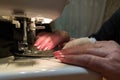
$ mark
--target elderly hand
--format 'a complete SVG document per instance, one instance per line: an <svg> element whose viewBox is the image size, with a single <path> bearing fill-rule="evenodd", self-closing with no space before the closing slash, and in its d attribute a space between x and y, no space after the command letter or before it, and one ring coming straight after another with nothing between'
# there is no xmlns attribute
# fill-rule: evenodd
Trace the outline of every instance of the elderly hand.
<svg viewBox="0 0 120 80"><path fill-rule="evenodd" d="M86 67L101 74L103 76L108 80L120 80L120 69L119 71L120 65L120 44L119 46L116 42L112 41L97 41L97 42L93 44L93 43L86 44L73 47L64 49L59 51L54 52L54 56L61 61L61 62L75 65L80 66Z"/></svg>
<svg viewBox="0 0 120 80"><path fill-rule="evenodd" d="M61 44L70 40L70 38L67 32L63 31L57 30L54 32L49 33L45 32L41 33L37 35L37 39L34 45L36 47L38 48L36 49L43 50L50 50L54 48L58 45Z"/></svg>

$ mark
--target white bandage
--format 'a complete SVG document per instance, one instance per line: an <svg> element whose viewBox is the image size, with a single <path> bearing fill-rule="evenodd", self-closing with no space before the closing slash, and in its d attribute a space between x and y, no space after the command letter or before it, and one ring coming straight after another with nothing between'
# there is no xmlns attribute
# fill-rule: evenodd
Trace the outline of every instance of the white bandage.
<svg viewBox="0 0 120 80"><path fill-rule="evenodd" d="M91 43L95 43L96 41L96 39L94 38L89 38L89 39Z"/></svg>

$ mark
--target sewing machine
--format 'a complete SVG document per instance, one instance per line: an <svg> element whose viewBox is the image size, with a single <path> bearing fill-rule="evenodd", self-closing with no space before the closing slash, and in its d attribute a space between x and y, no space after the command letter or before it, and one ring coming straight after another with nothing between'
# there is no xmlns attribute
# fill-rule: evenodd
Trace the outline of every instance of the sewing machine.
<svg viewBox="0 0 120 80"><path fill-rule="evenodd" d="M59 17L63 10L66 4L67 6L68 2L67 0L0 0L0 18L1 20L5 20L10 22L15 25L14 26L15 32L21 32L19 33L14 35L14 39L15 37L17 47L16 48L15 47L13 52L14 56L12 56L5 58L1 58L0 61L0 80L6 80L10 79L19 80L23 79L26 80L41 80L39 79L46 80L69 80L100 80L101 78L99 75L94 72L91 71L81 67L74 66L61 63L56 59L50 55L46 55L50 57L48 58L43 58L45 57L44 54L49 52L43 52L43 55L37 54L40 53L40 52L36 50L33 46L33 44L36 38L36 35L37 31L41 31L46 29L47 28L51 33L52 29L51 26L49 24L57 18ZM16 59L16 57L21 57L23 58ZM33 58L35 57L40 57L38 58Z"/></svg>
<svg viewBox="0 0 120 80"><path fill-rule="evenodd" d="M33 45L36 39L36 36L37 32L46 31L51 32L52 30L50 23L60 16L61 13L64 7L67 3L67 0L58 1L54 0L51 1L47 0L35 0L37 1L31 0L22 0L18 1L14 0L9 1L7 0L0 0L0 10L1 20L5 20L9 21L16 26L12 26L15 27L13 31L13 36L16 43L14 44L16 44L13 49L12 52L14 56L23 57L42 57L47 55L44 55L48 53L49 55L46 56L53 56L51 55L50 55L50 51L38 51ZM43 55L41 54L44 53Z"/></svg>

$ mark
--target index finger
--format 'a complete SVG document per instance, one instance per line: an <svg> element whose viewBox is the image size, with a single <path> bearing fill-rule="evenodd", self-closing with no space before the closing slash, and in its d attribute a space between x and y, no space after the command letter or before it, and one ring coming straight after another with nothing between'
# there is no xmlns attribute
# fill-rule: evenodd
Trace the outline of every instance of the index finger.
<svg viewBox="0 0 120 80"><path fill-rule="evenodd" d="M102 51L101 46L97 46L94 44L88 44L86 45L76 46L71 48L63 49L59 51L54 52L54 54L60 54L58 53L65 55L76 55L87 54L94 55L102 57L105 57L107 55L106 52Z"/></svg>

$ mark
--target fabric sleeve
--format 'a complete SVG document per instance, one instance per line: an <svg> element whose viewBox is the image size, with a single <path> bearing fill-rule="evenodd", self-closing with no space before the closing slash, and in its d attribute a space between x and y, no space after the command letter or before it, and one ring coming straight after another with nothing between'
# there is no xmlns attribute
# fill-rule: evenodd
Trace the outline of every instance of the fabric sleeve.
<svg viewBox="0 0 120 80"><path fill-rule="evenodd" d="M117 41L119 37L117 36L120 36L119 34L120 30L120 8L110 17L111 18L107 20L101 27L98 32L89 36L89 37L93 37L97 40L99 41L100 40L113 40Z"/></svg>

